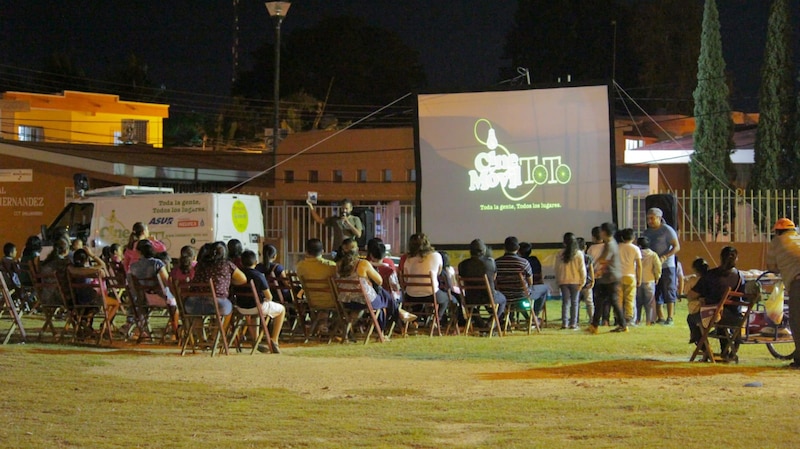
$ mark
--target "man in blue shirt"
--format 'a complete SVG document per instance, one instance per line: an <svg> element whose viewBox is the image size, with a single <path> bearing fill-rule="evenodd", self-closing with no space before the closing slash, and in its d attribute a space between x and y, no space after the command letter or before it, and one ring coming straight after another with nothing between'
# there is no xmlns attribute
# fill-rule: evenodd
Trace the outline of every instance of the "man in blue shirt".
<svg viewBox="0 0 800 449"><path fill-rule="evenodd" d="M656 286L655 295L657 306L658 323L669 325L673 324L674 307L677 297L676 259L675 254L681 250L676 231L663 220L663 210L656 208L650 208L647 212L647 223L648 229L644 231L642 235L650 240L650 248L659 255L662 265L662 274ZM666 304L667 316L665 321L661 304Z"/></svg>

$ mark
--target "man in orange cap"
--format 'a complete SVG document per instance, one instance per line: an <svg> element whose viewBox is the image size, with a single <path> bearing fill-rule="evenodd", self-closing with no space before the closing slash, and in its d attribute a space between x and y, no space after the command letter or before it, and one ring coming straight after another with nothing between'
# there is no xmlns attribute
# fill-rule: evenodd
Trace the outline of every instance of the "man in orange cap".
<svg viewBox="0 0 800 449"><path fill-rule="evenodd" d="M794 361L789 365L793 368L800 368L800 329L800 237L797 233L795 223L787 218L781 218L774 224L775 237L771 242L767 252L767 269L781 274L789 295L789 322L795 344Z"/></svg>

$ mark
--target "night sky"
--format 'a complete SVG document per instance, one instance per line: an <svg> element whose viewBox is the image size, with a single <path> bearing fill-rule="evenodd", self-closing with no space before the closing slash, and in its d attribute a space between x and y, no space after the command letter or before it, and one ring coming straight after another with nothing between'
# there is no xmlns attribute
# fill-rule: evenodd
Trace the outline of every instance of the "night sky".
<svg viewBox="0 0 800 449"><path fill-rule="evenodd" d="M232 71L233 1L165 0L144 2L112 0L64 0L60 1L22 0L3 0L0 4L0 65L40 69L45 58L56 52L70 53L89 78L103 78L112 65L121 64L132 52L148 64L151 80L172 90L223 96L229 92ZM498 82L498 68L510 64L501 58L506 35L512 27L517 0L412 0L394 1L372 0L295 0L284 23L284 31L309 27L324 16L359 15L372 24L397 32L409 46L418 50L428 78L428 90L485 89ZM765 0L719 0L726 63L736 86L734 107L753 110L756 104L769 2ZM273 24L262 1L240 0L240 65L247 67L250 53L273 36Z"/></svg>

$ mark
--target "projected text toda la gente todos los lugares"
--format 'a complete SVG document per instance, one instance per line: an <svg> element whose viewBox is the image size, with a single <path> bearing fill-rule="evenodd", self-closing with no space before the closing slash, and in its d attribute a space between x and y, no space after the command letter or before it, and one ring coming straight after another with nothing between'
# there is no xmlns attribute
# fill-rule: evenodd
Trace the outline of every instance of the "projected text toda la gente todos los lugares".
<svg viewBox="0 0 800 449"><path fill-rule="evenodd" d="M567 184L571 178L571 171L568 165L562 163L561 156L540 157L536 156L522 157L511 152L497 141L496 135L491 123L485 119L478 119L474 126L474 134L477 141L486 146L489 151L478 153L474 160L475 169L468 172L470 180L469 191L486 191L499 187L506 198L516 202L525 199L540 185L547 184ZM560 203L514 203L512 204L480 204L480 210L554 209L561 207ZM478 136L478 128L483 124L489 125L488 134L485 141ZM529 186L528 190L518 195L511 194L509 190Z"/></svg>

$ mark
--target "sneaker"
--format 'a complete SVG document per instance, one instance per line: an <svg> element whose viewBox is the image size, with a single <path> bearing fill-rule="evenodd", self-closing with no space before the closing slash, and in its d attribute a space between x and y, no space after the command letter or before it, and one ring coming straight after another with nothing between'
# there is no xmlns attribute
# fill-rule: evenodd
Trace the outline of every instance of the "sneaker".
<svg viewBox="0 0 800 449"><path fill-rule="evenodd" d="M562 325L560 328L560 330L564 330L569 329L569 326L565 325Z"/></svg>
<svg viewBox="0 0 800 449"><path fill-rule="evenodd" d="M580 328L578 324L573 324L575 325L571 325L570 328L572 330L580 330Z"/></svg>
<svg viewBox="0 0 800 449"><path fill-rule="evenodd" d="M272 343L272 353L275 354L280 354L281 352L280 347L278 342L273 340L271 343Z"/></svg>
<svg viewBox="0 0 800 449"><path fill-rule="evenodd" d="M611 330L610 332L619 333L624 333L628 332L628 327L626 326L617 326L617 327Z"/></svg>
<svg viewBox="0 0 800 449"><path fill-rule="evenodd" d="M591 334L597 334L598 332L598 327L592 324L587 328L587 332L588 332Z"/></svg>
<svg viewBox="0 0 800 449"><path fill-rule="evenodd" d="M663 323L665 325L672 325L674 324L673 319L672 317L668 317Z"/></svg>
<svg viewBox="0 0 800 449"><path fill-rule="evenodd" d="M265 353L269 353L271 352L269 346L267 346L267 344L262 343L257 346L257 348L258 352Z"/></svg>
<svg viewBox="0 0 800 449"><path fill-rule="evenodd" d="M662 318L658 318L655 322L657 324L664 324L665 322L666 321Z"/></svg>
<svg viewBox="0 0 800 449"><path fill-rule="evenodd" d="M418 318L415 314L409 312L402 309L399 309L398 313L400 318L403 323L406 323L414 321Z"/></svg>

